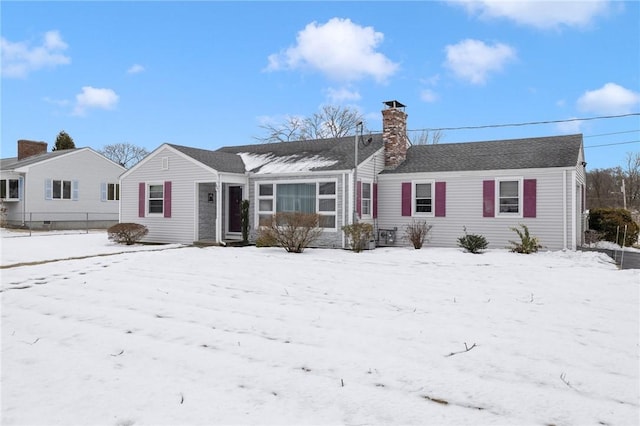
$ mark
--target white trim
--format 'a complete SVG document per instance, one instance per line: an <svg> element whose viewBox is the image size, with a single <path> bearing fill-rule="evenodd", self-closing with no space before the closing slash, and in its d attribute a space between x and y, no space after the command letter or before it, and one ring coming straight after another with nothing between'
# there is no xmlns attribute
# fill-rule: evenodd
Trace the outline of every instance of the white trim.
<svg viewBox="0 0 640 426"><path fill-rule="evenodd" d="M423 179L419 180L411 180L411 217L435 217L435 180L431 179ZM416 212L416 194L417 196L416 186L416 185L420 184L430 184L431 202L431 212Z"/></svg>
<svg viewBox="0 0 640 426"><path fill-rule="evenodd" d="M361 185L360 208L361 215L361 219L373 219L373 179L360 179ZM364 191L364 183L369 185L369 214L364 214L363 207L363 201L365 198L363 197Z"/></svg>
<svg viewBox="0 0 640 426"><path fill-rule="evenodd" d="M577 211L576 207L577 201L576 184L577 186L576 177L576 172L575 170L571 172L571 186L572 190L571 205L572 206L571 213L571 250L576 250L577 232L577 226L576 219Z"/></svg>
<svg viewBox="0 0 640 426"><path fill-rule="evenodd" d="M495 184L495 204L494 209L496 218L523 218L523 201L524 197L523 190L523 185L524 179L522 176L516 177L510 177L500 177L494 178ZM506 212L500 212L500 182L512 182L517 180L518 184L518 213Z"/></svg>
<svg viewBox="0 0 640 426"><path fill-rule="evenodd" d="M164 217L164 213L165 189L165 181L145 181L145 217ZM162 200L162 212L158 213L149 213L150 190L150 186L162 186L162 193L163 191ZM155 197L154 200L158 200Z"/></svg>
<svg viewBox="0 0 640 426"><path fill-rule="evenodd" d="M562 182L562 188L563 196L562 200L563 206L563 217L562 221L563 225L563 250L567 250L567 242L568 238L567 231L568 233L567 226L567 217L566 219L567 211L567 185L566 181L567 177L567 170L564 170L562 176L563 177Z"/></svg>

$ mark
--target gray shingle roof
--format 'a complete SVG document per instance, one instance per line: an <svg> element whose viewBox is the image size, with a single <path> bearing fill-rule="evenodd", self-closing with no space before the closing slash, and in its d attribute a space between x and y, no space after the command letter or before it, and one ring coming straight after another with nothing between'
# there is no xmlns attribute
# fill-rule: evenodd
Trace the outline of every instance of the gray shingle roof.
<svg viewBox="0 0 640 426"><path fill-rule="evenodd" d="M219 151L214 151L183 146L171 144L168 145L201 163L218 171L233 173L245 173L245 167L241 158L237 155Z"/></svg>
<svg viewBox="0 0 640 426"><path fill-rule="evenodd" d="M571 167L576 166L582 144L582 134L573 135L490 141L461 143L454 143L412 146L408 149L406 161L393 170L386 170L382 173L398 173L431 172L485 170L562 167Z"/></svg>
<svg viewBox="0 0 640 426"><path fill-rule="evenodd" d="M72 149L60 150L38 154L21 159L23 160L18 160L17 157L2 159L0 163L0 168L3 170L14 170L18 168L30 165L53 158L77 151L84 148L76 148Z"/></svg>
<svg viewBox="0 0 640 426"><path fill-rule="evenodd" d="M354 148L355 136L336 138L298 141L222 147L217 152L222 153L245 154L256 154L269 159L266 163L249 171L256 172L268 165L268 161L293 163L308 160L315 161L319 163L323 160L331 165L324 165L309 168L313 171L336 170L347 170L353 168L355 155ZM364 135L359 145L358 156L359 162L361 162L383 146L382 134L372 134ZM371 142L367 141L371 138Z"/></svg>

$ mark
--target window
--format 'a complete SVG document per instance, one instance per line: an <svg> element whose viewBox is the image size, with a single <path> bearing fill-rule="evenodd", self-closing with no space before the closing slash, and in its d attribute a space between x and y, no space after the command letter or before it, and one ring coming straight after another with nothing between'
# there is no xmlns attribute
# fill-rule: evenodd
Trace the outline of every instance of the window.
<svg viewBox="0 0 640 426"><path fill-rule="evenodd" d="M2 179L0 182L0 198L4 200L9 200L7 199L15 200L19 199L19 179Z"/></svg>
<svg viewBox="0 0 640 426"><path fill-rule="evenodd" d="M362 183L361 200L361 212L363 216L371 216L371 193L372 195L371 187L371 183L365 182Z"/></svg>
<svg viewBox="0 0 640 426"><path fill-rule="evenodd" d="M414 187L414 213L418 215L423 214L431 214L433 210L432 185L431 183L416 183Z"/></svg>
<svg viewBox="0 0 640 426"><path fill-rule="evenodd" d="M101 201L118 201L120 197L120 191L119 184L115 183L103 183L101 186Z"/></svg>
<svg viewBox="0 0 640 426"><path fill-rule="evenodd" d="M501 214L520 214L520 180L498 180L498 212Z"/></svg>
<svg viewBox="0 0 640 426"><path fill-rule="evenodd" d="M163 184L148 185L148 214L163 214L164 198Z"/></svg>
<svg viewBox="0 0 640 426"><path fill-rule="evenodd" d="M258 225L267 225L275 212L292 212L315 213L320 214L320 227L327 228L336 228L336 182L318 182L308 183L260 183L257 188L258 198Z"/></svg>
<svg viewBox="0 0 640 426"><path fill-rule="evenodd" d="M67 200L71 200L72 196L71 197L72 192L71 191L72 185L71 181L63 180L52 180L52 198L54 199Z"/></svg>

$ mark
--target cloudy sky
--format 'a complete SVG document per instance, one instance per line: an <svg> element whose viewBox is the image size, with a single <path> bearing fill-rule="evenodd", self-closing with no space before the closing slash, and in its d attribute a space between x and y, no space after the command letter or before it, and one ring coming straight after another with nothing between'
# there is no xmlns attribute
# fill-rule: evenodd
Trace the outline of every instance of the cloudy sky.
<svg viewBox="0 0 640 426"><path fill-rule="evenodd" d="M260 125L278 123L290 116L309 116L326 104L354 107L364 114L368 130L380 131L382 102L396 99L407 106L409 134L415 138L428 129L443 129L440 143L583 133L588 169L623 166L627 153L640 151L640 7L637 2L601 1L554 1L364 2L3 2L1 19L2 85L2 158L15 156L17 139L43 140L52 145L61 129L73 136L76 146L100 149L107 144L126 142L152 150L165 142L211 149L256 142L255 137L266 135Z"/></svg>

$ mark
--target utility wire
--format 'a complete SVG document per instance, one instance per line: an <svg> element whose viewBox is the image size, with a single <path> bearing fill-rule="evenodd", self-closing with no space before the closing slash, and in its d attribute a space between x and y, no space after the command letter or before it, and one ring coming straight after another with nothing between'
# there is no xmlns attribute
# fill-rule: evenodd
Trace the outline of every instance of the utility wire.
<svg viewBox="0 0 640 426"><path fill-rule="evenodd" d="M629 117L630 116L640 116L640 113L630 113L626 114L590 117L558 120L536 121L519 123L501 124L474 126L449 127L414 129L409 131L432 131L455 130L466 130L490 128L513 127L532 125L547 124L581 121L587 121L605 119Z"/></svg>
<svg viewBox="0 0 640 426"><path fill-rule="evenodd" d="M584 138L595 137L607 136L621 134L631 133L640 132L640 129L636 129L634 130L622 131L618 132L606 133L601 134L587 135L583 136Z"/></svg>
<svg viewBox="0 0 640 426"><path fill-rule="evenodd" d="M636 141L632 141L622 142L612 143L596 145L584 146L585 149L588 148L600 147L618 145L631 144L636 143L640 143L640 140L634 140Z"/></svg>

